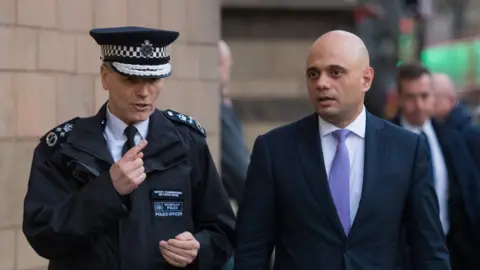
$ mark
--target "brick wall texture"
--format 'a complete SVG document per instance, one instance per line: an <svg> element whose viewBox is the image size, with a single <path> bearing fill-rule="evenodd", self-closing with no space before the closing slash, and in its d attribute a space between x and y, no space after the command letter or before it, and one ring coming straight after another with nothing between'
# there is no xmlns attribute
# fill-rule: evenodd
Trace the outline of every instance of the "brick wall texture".
<svg viewBox="0 0 480 270"><path fill-rule="evenodd" d="M21 230L22 210L33 150L41 136L56 125L74 116L92 115L106 101L107 93L101 88L98 74L100 65L99 55L100 50L87 33L93 27L104 27L134 25L170 29L180 31L180 38L170 49L175 74L166 80L165 87L159 99L159 108L170 108L194 116L208 131L208 141L214 157L217 162L219 141L218 104L219 100L216 45L220 31L220 0L214 0L60 0L1 0L0 8L0 176L0 270L46 270L47 262L35 254L26 241Z"/></svg>

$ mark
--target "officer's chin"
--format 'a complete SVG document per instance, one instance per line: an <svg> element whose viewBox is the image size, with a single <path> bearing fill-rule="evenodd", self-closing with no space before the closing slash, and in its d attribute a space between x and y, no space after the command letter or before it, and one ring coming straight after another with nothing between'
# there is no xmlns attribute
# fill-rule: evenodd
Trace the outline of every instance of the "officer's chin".
<svg viewBox="0 0 480 270"><path fill-rule="evenodd" d="M139 122L147 120L151 115L153 112L153 108L152 110L144 111L137 111L133 112L131 116L131 120L134 122Z"/></svg>

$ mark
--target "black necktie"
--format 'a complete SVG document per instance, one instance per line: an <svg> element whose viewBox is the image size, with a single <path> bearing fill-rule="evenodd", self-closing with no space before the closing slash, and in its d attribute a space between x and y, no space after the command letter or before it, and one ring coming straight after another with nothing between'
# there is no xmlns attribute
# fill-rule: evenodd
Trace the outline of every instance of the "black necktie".
<svg viewBox="0 0 480 270"><path fill-rule="evenodd" d="M122 156L130 149L135 146L135 142L134 138L138 131L135 126L127 126L124 131L125 136L126 134L127 140L122 149ZM122 201L128 209L131 209L131 203L130 196L128 195L123 195L125 196L121 196Z"/></svg>
<svg viewBox="0 0 480 270"><path fill-rule="evenodd" d="M122 156L130 149L135 146L135 139L134 141L135 136L138 132L137 128L134 126L127 126L124 131L125 136L126 134L127 140L122 149Z"/></svg>
<svg viewBox="0 0 480 270"><path fill-rule="evenodd" d="M435 183L434 167L433 166L433 156L431 150L431 146L429 142L428 138L425 132L423 131L421 131L421 134L425 140L427 148L430 163L429 165L432 178L432 179Z"/></svg>

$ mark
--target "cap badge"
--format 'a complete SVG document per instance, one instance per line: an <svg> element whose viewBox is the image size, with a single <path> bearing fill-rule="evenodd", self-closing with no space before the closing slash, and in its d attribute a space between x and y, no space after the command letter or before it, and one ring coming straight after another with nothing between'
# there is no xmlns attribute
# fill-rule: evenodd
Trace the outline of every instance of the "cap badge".
<svg viewBox="0 0 480 270"><path fill-rule="evenodd" d="M142 55L146 57L150 57L153 53L153 47L149 40L145 40L143 44L141 46L140 51Z"/></svg>

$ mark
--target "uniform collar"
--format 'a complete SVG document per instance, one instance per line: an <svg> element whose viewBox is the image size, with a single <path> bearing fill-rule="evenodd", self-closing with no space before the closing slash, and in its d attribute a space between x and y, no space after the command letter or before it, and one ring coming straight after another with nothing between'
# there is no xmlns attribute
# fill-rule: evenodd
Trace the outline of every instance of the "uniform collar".
<svg viewBox="0 0 480 270"><path fill-rule="evenodd" d="M109 130L115 139L120 140L125 138L124 131L125 129L128 125L118 118L118 117L111 113L109 109L107 103L106 110L106 126L105 128ZM146 139L148 134L149 122L149 118L146 119L146 120L138 122L134 125L137 129L142 139Z"/></svg>

